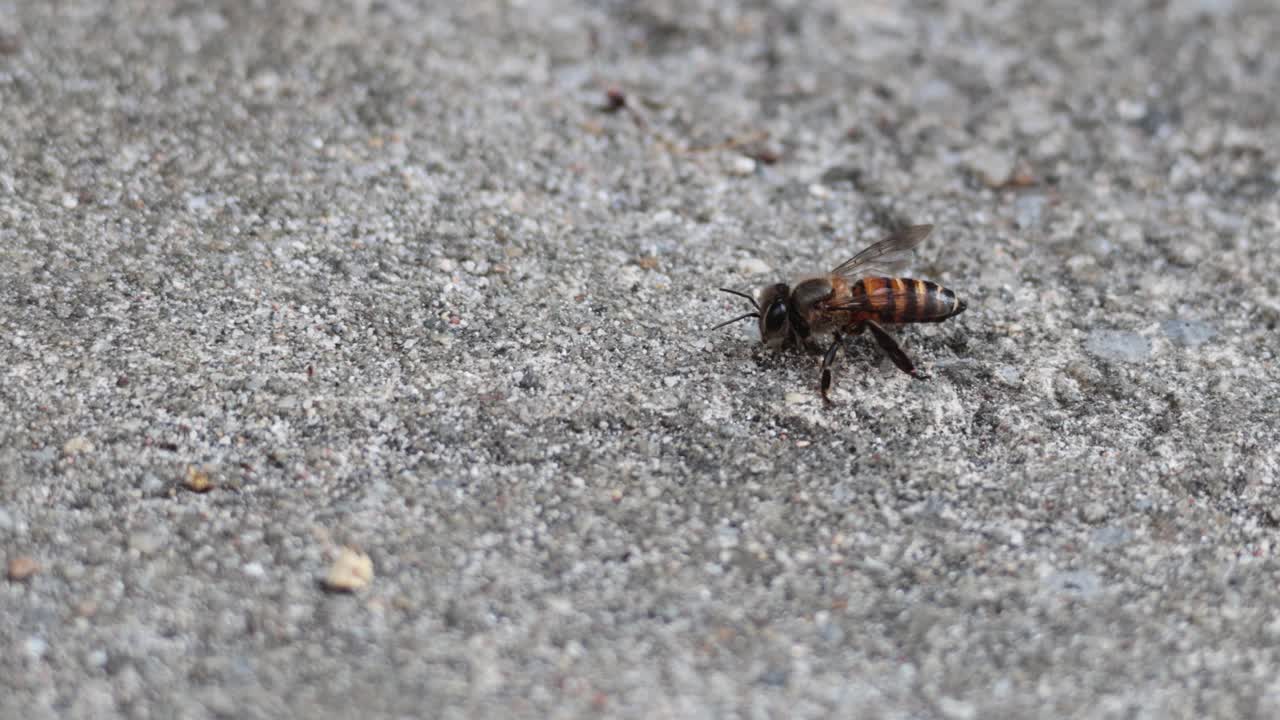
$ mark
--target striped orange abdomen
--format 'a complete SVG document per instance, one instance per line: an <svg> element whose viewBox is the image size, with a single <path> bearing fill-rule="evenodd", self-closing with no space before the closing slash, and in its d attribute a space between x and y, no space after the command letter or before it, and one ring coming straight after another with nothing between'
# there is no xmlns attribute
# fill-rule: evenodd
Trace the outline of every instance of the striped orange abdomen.
<svg viewBox="0 0 1280 720"><path fill-rule="evenodd" d="M931 322L940 322L960 313L967 307L952 291L932 282L908 278L867 277L861 279L850 288L853 303L862 307L879 322L889 324Z"/></svg>

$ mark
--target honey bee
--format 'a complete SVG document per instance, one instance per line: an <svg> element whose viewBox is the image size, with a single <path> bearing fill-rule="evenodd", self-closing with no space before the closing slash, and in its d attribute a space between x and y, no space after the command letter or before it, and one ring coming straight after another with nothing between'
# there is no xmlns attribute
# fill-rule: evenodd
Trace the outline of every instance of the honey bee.
<svg viewBox="0 0 1280 720"><path fill-rule="evenodd" d="M825 403L830 404L831 367L847 336L856 336L868 329L900 370L922 380L928 378L916 370L912 361L880 324L927 323L941 322L962 313L968 307L953 291L928 281L893 276L903 269L912 257L912 250L931 233L933 225L916 225L904 228L875 243L826 274L801 280L793 286L783 283L764 286L757 293L758 298L743 292L724 288L720 291L746 298L755 310L714 326L714 330L747 318L757 318L762 343L773 348L801 348L813 354L823 356L820 374L820 392ZM832 335L832 343L824 350L814 341L814 335Z"/></svg>

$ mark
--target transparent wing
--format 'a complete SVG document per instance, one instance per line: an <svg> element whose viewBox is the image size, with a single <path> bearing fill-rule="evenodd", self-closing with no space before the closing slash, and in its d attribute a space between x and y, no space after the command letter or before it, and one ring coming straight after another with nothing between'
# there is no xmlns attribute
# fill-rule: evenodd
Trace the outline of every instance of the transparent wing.
<svg viewBox="0 0 1280 720"><path fill-rule="evenodd" d="M898 230L882 240L870 246L832 270L832 274L851 279L871 275L893 276L904 269L914 255L913 248L922 242L932 231L933 226L927 224L911 226Z"/></svg>

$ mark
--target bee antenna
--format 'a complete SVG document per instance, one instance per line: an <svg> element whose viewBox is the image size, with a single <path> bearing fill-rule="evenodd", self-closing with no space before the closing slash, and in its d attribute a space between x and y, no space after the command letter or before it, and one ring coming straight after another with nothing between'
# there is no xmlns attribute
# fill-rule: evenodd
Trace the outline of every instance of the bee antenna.
<svg viewBox="0 0 1280 720"><path fill-rule="evenodd" d="M731 319L712 327L709 331L713 331L743 319L750 318L759 318L760 314L757 312L751 312Z"/></svg>
<svg viewBox="0 0 1280 720"><path fill-rule="evenodd" d="M758 312L760 309L754 297L743 292L725 288L719 288L720 291L739 296L748 300Z"/></svg>

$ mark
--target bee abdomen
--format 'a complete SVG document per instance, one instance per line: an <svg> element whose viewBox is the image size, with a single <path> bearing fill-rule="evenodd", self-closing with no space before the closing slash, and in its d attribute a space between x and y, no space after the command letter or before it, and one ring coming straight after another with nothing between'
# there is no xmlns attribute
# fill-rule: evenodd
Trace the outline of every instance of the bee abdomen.
<svg viewBox="0 0 1280 720"><path fill-rule="evenodd" d="M911 284L915 301L910 318L902 322L939 322L965 311L966 305L951 290L928 281L916 280L903 281Z"/></svg>
<svg viewBox="0 0 1280 720"><path fill-rule="evenodd" d="M859 284L865 295L867 306L884 323L895 323L940 322L964 311L966 306L952 291L932 282L907 278L872 278L863 278Z"/></svg>

